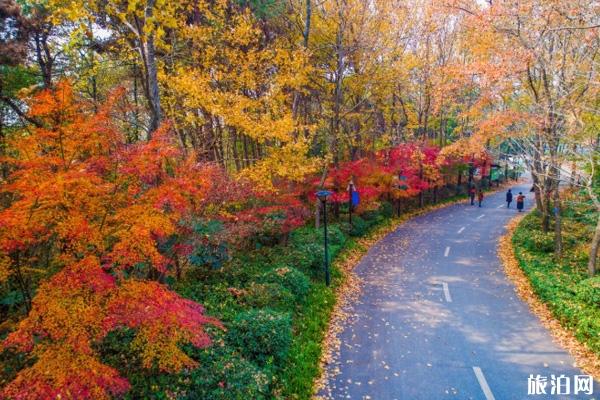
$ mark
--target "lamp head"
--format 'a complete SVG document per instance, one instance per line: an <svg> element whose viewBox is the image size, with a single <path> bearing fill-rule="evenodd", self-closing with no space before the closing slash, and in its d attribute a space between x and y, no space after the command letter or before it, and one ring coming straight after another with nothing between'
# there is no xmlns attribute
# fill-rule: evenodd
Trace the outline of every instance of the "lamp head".
<svg viewBox="0 0 600 400"><path fill-rule="evenodd" d="M332 193L331 191L323 190L316 192L316 195L319 199L320 201L325 202L327 201L328 195L329 197Z"/></svg>

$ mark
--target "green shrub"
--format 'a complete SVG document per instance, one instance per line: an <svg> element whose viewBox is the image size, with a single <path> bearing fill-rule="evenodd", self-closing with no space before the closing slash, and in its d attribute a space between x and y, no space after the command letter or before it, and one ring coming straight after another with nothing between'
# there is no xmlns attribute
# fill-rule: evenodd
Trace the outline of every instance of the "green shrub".
<svg viewBox="0 0 600 400"><path fill-rule="evenodd" d="M192 226L193 231L197 238L194 244L194 249L188 257L189 263L196 267L208 266L209 268L216 269L221 267L228 258L228 250L227 243L223 242L219 239L219 235L223 230L223 224L219 221L209 220L211 221L196 221Z"/></svg>
<svg viewBox="0 0 600 400"><path fill-rule="evenodd" d="M323 232L323 228L317 230L312 227L306 227L295 230L290 236L290 247L297 251L303 259L298 262L293 264L307 272L309 270L308 265L310 265L310 270L311 274L317 273L321 270L323 263L323 247L324 241ZM343 247L346 242L347 238L339 224L333 224L328 226L329 257L331 261L339 252Z"/></svg>
<svg viewBox="0 0 600 400"><path fill-rule="evenodd" d="M352 225L350 231L350 236L356 237L360 237L365 235L367 232L369 227L368 226L366 222L361 217L357 216L355 216L352 220Z"/></svg>
<svg viewBox="0 0 600 400"><path fill-rule="evenodd" d="M322 265L324 256L324 248L322 243L318 243L309 243L298 245L292 250L292 257L290 257L290 262L293 262L300 270L313 272L316 270Z"/></svg>
<svg viewBox="0 0 600 400"><path fill-rule="evenodd" d="M385 201L386 202L382 202L379 208L379 214L384 218L391 218L394 214L394 209L393 205L389 202Z"/></svg>
<svg viewBox="0 0 600 400"><path fill-rule="evenodd" d="M190 384L186 391L185 399L206 399L239 400L273 398L270 394L272 381L272 374L267 370L263 370L251 362L235 354L220 348L207 349L206 355L200 358L199 367L191 372L189 378Z"/></svg>
<svg viewBox="0 0 600 400"><path fill-rule="evenodd" d="M280 285L292 293L297 301L303 301L308 293L310 285L309 279L301 272L294 268L288 267L282 267L273 270L263 275L261 281L268 283L276 284Z"/></svg>
<svg viewBox="0 0 600 400"><path fill-rule="evenodd" d="M597 312L593 313L588 311L580 312L577 316L576 331L576 335L579 340L586 342L590 349L597 353L600 353L600 343L598 339L600 335L600 313Z"/></svg>
<svg viewBox="0 0 600 400"><path fill-rule="evenodd" d="M380 210L371 210L364 212L361 216L367 225L367 229L369 229L377 225L385 220L385 217L378 211Z"/></svg>
<svg viewBox="0 0 600 400"><path fill-rule="evenodd" d="M322 245L323 241L323 225L318 230L313 227L304 227L293 231L290 235L289 245L292 247L302 246L309 243ZM331 245L343 245L346 240L346 236L338 224L328 224L328 240Z"/></svg>
<svg viewBox="0 0 600 400"><path fill-rule="evenodd" d="M260 310L251 310L238 314L228 328L227 338L227 342L237 348L245 357L262 365L273 363L279 365L287 358L292 338L291 316L287 313L282 313L267 309Z"/></svg>
<svg viewBox="0 0 600 400"><path fill-rule="evenodd" d="M593 277L583 280L576 285L575 290L576 295L577 299L589 305L600 307L600 276Z"/></svg>
<svg viewBox="0 0 600 400"><path fill-rule="evenodd" d="M377 219L380 216L378 210L367 210L361 214L362 218L367 222L370 222Z"/></svg>
<svg viewBox="0 0 600 400"><path fill-rule="evenodd" d="M295 247L305 245L309 243L317 243L321 234L322 236L321 230L317 230L312 226L306 226L292 231L290 235L289 244L291 247Z"/></svg>
<svg viewBox="0 0 600 400"><path fill-rule="evenodd" d="M541 213L537 209L533 211L520 222L518 231L516 233L522 232L527 234L531 231L539 230L541 222Z"/></svg>
<svg viewBox="0 0 600 400"><path fill-rule="evenodd" d="M277 244L282 233L282 226L286 218L285 212L281 211L277 211L263 216L262 223L259 223L259 228L254 236L255 243L259 248L263 246L273 246Z"/></svg>
<svg viewBox="0 0 600 400"><path fill-rule="evenodd" d="M229 282L199 282L189 283L183 283L176 288L179 294L194 301L201 303L210 311L211 315L216 315L219 319L227 321L232 319L242 308L237 298L230 289L236 285Z"/></svg>
<svg viewBox="0 0 600 400"><path fill-rule="evenodd" d="M227 286L243 287L249 282L254 280L268 269L271 262L272 256L275 252L272 247L264 247L259 250L249 251L243 250L236 254L234 259L226 264L221 270L213 273L212 278L215 283L219 283L227 280Z"/></svg>
<svg viewBox="0 0 600 400"><path fill-rule="evenodd" d="M523 244L526 249L530 251L535 252L549 253L554 251L554 236L553 232L549 232L545 233L539 231L533 230L527 235L523 238L524 242Z"/></svg>
<svg viewBox="0 0 600 400"><path fill-rule="evenodd" d="M260 283L252 282L245 290L243 297L244 304L254 307L261 308L269 306L275 308L280 308L289 309L295 302L295 298L292 292L291 292L280 284L273 282Z"/></svg>
<svg viewBox="0 0 600 400"><path fill-rule="evenodd" d="M7 348L0 352L0 387L3 387L15 379L18 373L23 369L31 366L35 361L25 353L15 350L17 349Z"/></svg>
<svg viewBox="0 0 600 400"><path fill-rule="evenodd" d="M193 369L186 369L176 374L162 374L157 371L149 372L143 369L139 369L127 377L132 386L130 391L125 395L124 399L153 399L157 400L180 399L240 400L253 399L269 399L273 398L271 393L273 381L272 372L268 369L262 369L225 346L215 344L205 349L196 349L188 345L184 346L184 350L194 359L198 361L198 366Z"/></svg>
<svg viewBox="0 0 600 400"><path fill-rule="evenodd" d="M132 329L119 329L109 332L108 334L97 347L103 362L118 369L126 374L139 370L141 366L141 362L138 353L132 349L131 344L135 337L136 332Z"/></svg>
<svg viewBox="0 0 600 400"><path fill-rule="evenodd" d="M328 225L328 240L330 245L335 246L341 246L345 243L347 238L338 225ZM323 235L324 234L320 233L321 243L323 243Z"/></svg>

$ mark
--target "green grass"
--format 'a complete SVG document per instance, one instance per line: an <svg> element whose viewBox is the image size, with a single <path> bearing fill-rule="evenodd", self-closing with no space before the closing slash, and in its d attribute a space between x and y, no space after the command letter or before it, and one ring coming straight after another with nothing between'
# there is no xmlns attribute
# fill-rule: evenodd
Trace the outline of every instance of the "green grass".
<svg viewBox="0 0 600 400"><path fill-rule="evenodd" d="M588 247L595 224L596 213L589 204L572 201L567 201L563 214L563 231L564 255L561 260L555 260L552 229L548 234L541 231L540 215L536 210L523 219L515 231L512 240L517 260L531 283L536 295L547 304L555 317L566 327L572 330L577 338L588 345L594 352L600 355L600 277L589 279L587 273Z"/></svg>
<svg viewBox="0 0 600 400"><path fill-rule="evenodd" d="M296 315L294 327L294 335L287 365L282 374L282 386L284 398L307 399L312 395L313 382L319 371L319 360L321 356L323 340L331 313L335 305L335 285L328 289L323 283L315 283L310 290L306 306Z"/></svg>

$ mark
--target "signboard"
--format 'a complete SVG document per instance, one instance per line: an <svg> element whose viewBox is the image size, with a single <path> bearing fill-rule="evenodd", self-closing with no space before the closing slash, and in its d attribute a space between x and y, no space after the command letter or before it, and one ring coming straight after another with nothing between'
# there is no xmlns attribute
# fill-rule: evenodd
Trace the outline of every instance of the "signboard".
<svg viewBox="0 0 600 400"><path fill-rule="evenodd" d="M352 191L351 202L352 206L355 207L359 205L360 201L359 193L356 191Z"/></svg>
<svg viewBox="0 0 600 400"><path fill-rule="evenodd" d="M500 175L499 170L494 168L494 169L491 170L491 180L498 180Z"/></svg>

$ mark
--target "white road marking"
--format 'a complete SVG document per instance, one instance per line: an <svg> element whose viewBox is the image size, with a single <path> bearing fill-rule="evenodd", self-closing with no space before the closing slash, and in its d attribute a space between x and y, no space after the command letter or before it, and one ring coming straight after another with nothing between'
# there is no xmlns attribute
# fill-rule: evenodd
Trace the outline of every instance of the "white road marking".
<svg viewBox="0 0 600 400"><path fill-rule="evenodd" d="M448 246L445 248L444 257L448 257L450 251L450 247Z"/></svg>
<svg viewBox="0 0 600 400"><path fill-rule="evenodd" d="M452 299L450 294L448 285L446 282L442 282L443 290L446 302L452 302Z"/></svg>
<svg viewBox="0 0 600 400"><path fill-rule="evenodd" d="M498 208L503 208L504 206L504 204L502 204L497 207Z"/></svg>
<svg viewBox="0 0 600 400"><path fill-rule="evenodd" d="M486 215L484 214L483 214L478 217L476 218L479 219L480 219L484 217Z"/></svg>
<svg viewBox="0 0 600 400"><path fill-rule="evenodd" d="M457 235L458 234L462 233L465 229L464 225L463 227L462 227L457 231Z"/></svg>
<svg viewBox="0 0 600 400"><path fill-rule="evenodd" d="M479 383L482 390L485 396L486 400L495 400L495 398L490 388L480 367L474 366L473 365L473 370Z"/></svg>

